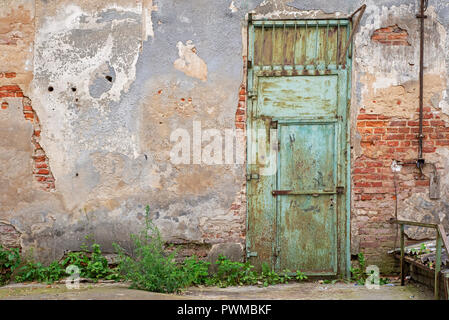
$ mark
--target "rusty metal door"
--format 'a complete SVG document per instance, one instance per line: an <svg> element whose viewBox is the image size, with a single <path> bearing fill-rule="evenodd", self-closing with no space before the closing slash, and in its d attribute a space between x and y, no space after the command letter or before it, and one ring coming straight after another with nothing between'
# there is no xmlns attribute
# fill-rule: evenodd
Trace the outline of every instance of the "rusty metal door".
<svg viewBox="0 0 449 320"><path fill-rule="evenodd" d="M247 188L248 196L247 237L247 258L257 267L266 262L279 272L285 269L293 271L300 270L309 275L347 276L349 272L349 190L348 113L351 58L343 50L349 37L350 25L348 20L299 20L295 21L252 21L249 26L248 83L248 143Z"/></svg>

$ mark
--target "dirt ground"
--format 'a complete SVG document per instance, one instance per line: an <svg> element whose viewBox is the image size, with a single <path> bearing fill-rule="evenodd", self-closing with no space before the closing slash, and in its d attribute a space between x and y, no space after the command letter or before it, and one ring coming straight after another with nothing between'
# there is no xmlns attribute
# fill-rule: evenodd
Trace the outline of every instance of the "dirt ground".
<svg viewBox="0 0 449 320"><path fill-rule="evenodd" d="M392 283L388 285L383 285L378 289L371 289L352 283L343 283L327 284L317 281L310 281L306 282L295 283L265 287L251 286L222 288L212 287L191 287L179 294L162 294L130 289L127 283L118 283L80 284L80 289L69 289L63 284L48 285L35 283L27 284L12 284L0 288L0 300L179 300L225 300L229 299L244 300L256 300L261 299L278 300L430 300L434 297L431 289L412 282L402 288L398 283Z"/></svg>

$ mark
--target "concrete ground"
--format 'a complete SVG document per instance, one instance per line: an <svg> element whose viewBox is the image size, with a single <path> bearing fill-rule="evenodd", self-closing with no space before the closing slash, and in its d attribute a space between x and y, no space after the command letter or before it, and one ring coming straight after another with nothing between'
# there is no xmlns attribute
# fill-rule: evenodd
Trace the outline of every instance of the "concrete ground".
<svg viewBox="0 0 449 320"><path fill-rule="evenodd" d="M278 300L359 300L429 300L434 298L431 289L418 284L410 283L406 286L402 287L396 283L381 286L377 289L371 289L351 283L345 283L325 284L321 281L307 281L309 282L294 283L283 285L277 285L264 288L256 286L232 287L225 288L209 287L191 287L179 294L162 294L129 289L127 284L119 283L80 284L80 289L67 289L64 284L47 285L34 283L28 284L12 284L0 288L0 300L173 300L177 299L214 300L240 299L255 300L259 299Z"/></svg>

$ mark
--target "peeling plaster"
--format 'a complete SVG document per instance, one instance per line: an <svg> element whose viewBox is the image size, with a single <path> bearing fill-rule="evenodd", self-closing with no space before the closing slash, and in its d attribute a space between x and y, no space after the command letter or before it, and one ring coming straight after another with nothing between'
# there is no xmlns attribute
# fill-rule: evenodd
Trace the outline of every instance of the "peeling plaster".
<svg viewBox="0 0 449 320"><path fill-rule="evenodd" d="M34 26L35 6L34 1L28 0L3 0L0 9L0 72L13 71L17 74L13 82L20 85L25 94L29 94L29 84L33 77L32 68L33 70L33 54ZM7 85L11 83L11 78L0 77L0 85L6 84ZM14 43L14 45L6 45L9 43Z"/></svg>
<svg viewBox="0 0 449 320"><path fill-rule="evenodd" d="M408 81L415 80L417 77L419 65L419 49L418 22L416 18L410 18L414 8L414 4L388 7L371 4L366 7L366 20L355 35L355 48L354 63L364 72L375 75L375 81L373 85L374 89L379 89L401 84ZM435 74L446 73L445 54L444 50L438 50L438 46L446 42L446 32L444 28L436 19L437 16L433 7L430 7L426 13L429 17L426 21L426 29L425 63L426 73ZM371 36L375 30L392 24L397 24L400 28L404 29L413 34L409 39L411 46L386 46L372 41ZM393 59L385 59L385 56L391 56Z"/></svg>
<svg viewBox="0 0 449 320"><path fill-rule="evenodd" d="M174 67L179 70L183 72L187 75L191 77L197 78L203 81L207 81L207 66L205 62L197 55L197 51L195 46L192 41L193 40L188 40L185 45L179 41L177 45L179 58L174 62Z"/></svg>
<svg viewBox="0 0 449 320"><path fill-rule="evenodd" d="M232 13L234 13L238 11L238 8L235 6L234 1L231 1L231 3L229 7L229 9L230 9Z"/></svg>
<svg viewBox="0 0 449 320"><path fill-rule="evenodd" d="M42 144L50 160L57 183L57 190L71 193L77 162L87 150L118 152L133 158L136 154L136 140L132 132L122 124L123 118L119 113L110 109L109 104L120 100L121 96L135 80L136 72L136 65L140 52L142 20L141 16L142 10L136 5L122 6L108 4L94 12L74 4L70 4L56 11L55 17L45 16L36 34L34 68L35 78L32 95L36 110L45 129L42 133ZM111 76L112 82L104 81L102 86L97 82L99 74ZM66 204L71 208L73 201L66 197ZM45 12L45 4L38 13ZM46 89L50 86L55 89L50 92Z"/></svg>
<svg viewBox="0 0 449 320"><path fill-rule="evenodd" d="M153 0L143 0L142 6L143 26L142 39L146 41L147 41L149 36L153 38L154 38L154 34L152 18L152 13L153 11L157 11L158 9L157 5L153 5Z"/></svg>

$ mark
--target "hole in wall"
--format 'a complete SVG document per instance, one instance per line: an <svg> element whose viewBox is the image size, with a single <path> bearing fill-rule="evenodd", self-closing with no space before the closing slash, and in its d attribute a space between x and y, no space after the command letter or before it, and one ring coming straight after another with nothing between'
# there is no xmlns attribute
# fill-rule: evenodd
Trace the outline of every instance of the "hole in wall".
<svg viewBox="0 0 449 320"><path fill-rule="evenodd" d="M75 91L76 93L77 89L76 87L72 87L71 89L74 93Z"/></svg>
<svg viewBox="0 0 449 320"><path fill-rule="evenodd" d="M48 89L49 92L51 92L55 89L51 86L49 86Z"/></svg>
<svg viewBox="0 0 449 320"><path fill-rule="evenodd" d="M114 68L108 63L104 63L98 67L92 75L92 79L90 80L89 89L89 93L93 98L98 99L103 95L101 94L108 92L112 88L116 75Z"/></svg>

